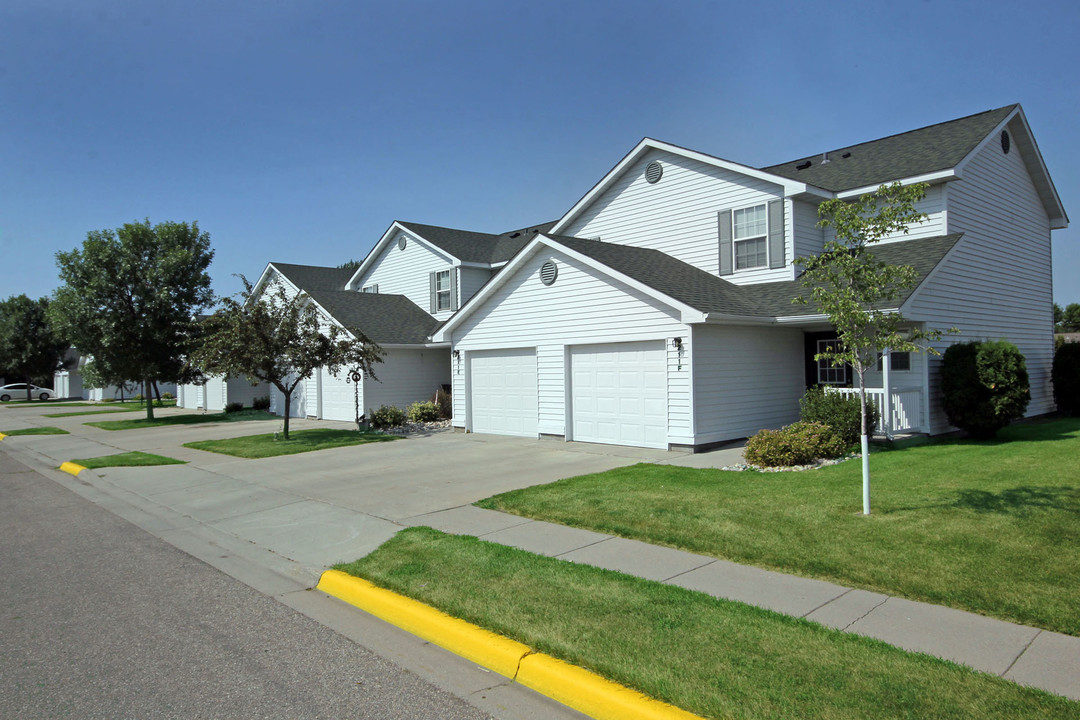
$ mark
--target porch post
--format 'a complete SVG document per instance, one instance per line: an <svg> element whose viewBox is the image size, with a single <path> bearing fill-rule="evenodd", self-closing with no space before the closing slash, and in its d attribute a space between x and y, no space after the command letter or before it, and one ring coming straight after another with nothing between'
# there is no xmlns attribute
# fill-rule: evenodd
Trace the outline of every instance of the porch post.
<svg viewBox="0 0 1080 720"><path fill-rule="evenodd" d="M880 418L883 430L887 439L891 441L893 439L892 416L891 366L891 348L885 348L882 355L882 383L883 387L882 418Z"/></svg>

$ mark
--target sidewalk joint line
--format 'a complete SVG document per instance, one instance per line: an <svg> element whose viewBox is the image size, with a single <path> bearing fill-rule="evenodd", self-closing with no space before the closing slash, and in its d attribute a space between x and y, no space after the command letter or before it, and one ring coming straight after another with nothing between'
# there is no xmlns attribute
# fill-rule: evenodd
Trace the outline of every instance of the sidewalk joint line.
<svg viewBox="0 0 1080 720"><path fill-rule="evenodd" d="M865 613L843 627L842 630L846 631L855 624L870 615L875 610L885 604L892 596L886 596L885 599L873 606Z"/></svg>
<svg viewBox="0 0 1080 720"><path fill-rule="evenodd" d="M588 543L571 549L557 555L550 556L554 558L559 558L567 554L590 547L592 547L616 538L616 536L608 536L599 540Z"/></svg>
<svg viewBox="0 0 1080 720"><path fill-rule="evenodd" d="M659 581L665 584L669 583L672 580L686 574L709 566L718 562L718 559L711 559L706 562L693 568L690 568L684 571L675 574L666 579Z"/></svg>
<svg viewBox="0 0 1080 720"><path fill-rule="evenodd" d="M806 618L811 614L852 592L853 588L846 588L845 591L835 597L828 600L804 614L799 617Z"/></svg>
<svg viewBox="0 0 1080 720"><path fill-rule="evenodd" d="M1040 635L1044 632L1042 629L1038 629L1038 630L1028 643L1020 651L1005 670L1000 675L1000 677L1004 678Z"/></svg>

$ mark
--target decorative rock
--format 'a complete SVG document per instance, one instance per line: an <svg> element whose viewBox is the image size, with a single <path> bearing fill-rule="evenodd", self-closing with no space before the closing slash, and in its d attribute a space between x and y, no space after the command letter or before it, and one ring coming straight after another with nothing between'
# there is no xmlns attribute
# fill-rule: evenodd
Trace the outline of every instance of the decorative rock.
<svg viewBox="0 0 1080 720"><path fill-rule="evenodd" d="M850 459L861 458L861 453L850 453L848 455L832 459L819 459L811 464L791 466L764 467L745 463L741 463L734 465L720 468L721 470L730 471L735 471L778 472L791 472L809 470L840 463Z"/></svg>

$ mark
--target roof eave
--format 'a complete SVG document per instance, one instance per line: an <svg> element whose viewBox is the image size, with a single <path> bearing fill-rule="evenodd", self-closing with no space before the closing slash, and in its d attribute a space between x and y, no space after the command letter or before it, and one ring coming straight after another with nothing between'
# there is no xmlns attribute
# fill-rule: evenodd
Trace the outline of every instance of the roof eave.
<svg viewBox="0 0 1080 720"><path fill-rule="evenodd" d="M959 179L960 175L955 167L947 169L905 178L901 178L883 183L863 186L838 192L835 197L842 200L856 198L862 195L876 191L883 184L890 184L897 181L903 185L919 183L936 184Z"/></svg>

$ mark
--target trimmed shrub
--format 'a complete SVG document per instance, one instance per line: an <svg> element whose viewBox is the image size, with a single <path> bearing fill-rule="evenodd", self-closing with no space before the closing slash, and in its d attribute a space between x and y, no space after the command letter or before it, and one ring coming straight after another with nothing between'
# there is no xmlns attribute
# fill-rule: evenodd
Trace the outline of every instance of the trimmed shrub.
<svg viewBox="0 0 1080 720"><path fill-rule="evenodd" d="M169 392L165 392L161 394L161 400L165 401L166 400L173 400L174 398L173 394Z"/></svg>
<svg viewBox="0 0 1080 720"><path fill-rule="evenodd" d="M976 341L954 344L945 351L942 364L942 380L943 408L950 423L977 438L991 438L1012 420L1022 417L1030 400L1030 389L1025 359L1016 346L1004 340L994 341Z"/></svg>
<svg viewBox="0 0 1080 720"><path fill-rule="evenodd" d="M418 401L411 404L407 411L408 421L416 423L434 422L441 419L441 411L439 405L431 401Z"/></svg>
<svg viewBox="0 0 1080 720"><path fill-rule="evenodd" d="M227 413L232 413L242 411L244 407L242 402L231 402L226 404L224 411Z"/></svg>
<svg viewBox="0 0 1080 720"><path fill-rule="evenodd" d="M269 396L263 396L252 399L252 408L258 410L269 411L270 407L270 400Z"/></svg>
<svg viewBox="0 0 1080 720"><path fill-rule="evenodd" d="M834 392L828 392L823 386L814 386L808 390L800 401L801 417L802 421L822 423L832 428L846 446L859 443L861 435L861 416L860 401L858 397ZM877 424L877 412L873 405L867 404L867 434L872 436Z"/></svg>
<svg viewBox="0 0 1080 720"><path fill-rule="evenodd" d="M1080 415L1080 343L1066 343L1057 349L1054 356L1051 375L1053 384L1054 399L1059 411L1071 415Z"/></svg>
<svg viewBox="0 0 1080 720"><path fill-rule="evenodd" d="M406 419L406 413L401 409L394 406L383 405L376 410L369 410L370 423L373 428L378 429L383 429L395 427L402 425Z"/></svg>
<svg viewBox="0 0 1080 720"><path fill-rule="evenodd" d="M748 439L744 452L744 459L750 464L767 467L804 465L811 463L820 458L834 458L842 455L847 446L836 432L829 426L823 423L799 421L779 430L762 430Z"/></svg>
<svg viewBox="0 0 1080 720"><path fill-rule="evenodd" d="M140 393L133 396L132 400L141 402L141 401L145 400L144 396Z"/></svg>

